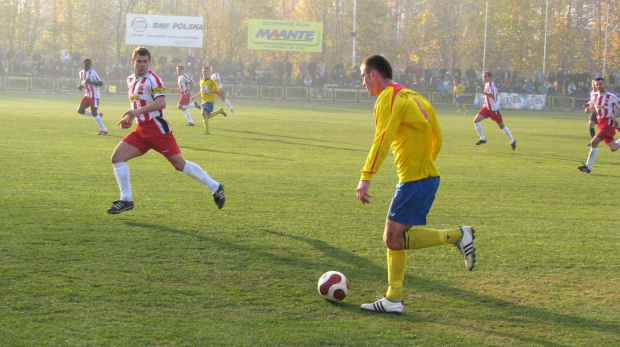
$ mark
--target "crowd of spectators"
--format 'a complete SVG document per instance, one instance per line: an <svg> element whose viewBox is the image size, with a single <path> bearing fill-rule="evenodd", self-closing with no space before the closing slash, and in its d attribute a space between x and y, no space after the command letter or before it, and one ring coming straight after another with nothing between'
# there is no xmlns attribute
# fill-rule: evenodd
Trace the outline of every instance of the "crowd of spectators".
<svg viewBox="0 0 620 347"><path fill-rule="evenodd" d="M179 57L169 57L163 56L153 57L154 63L152 67L164 81L175 81L177 76L175 67L180 64L185 66L185 72L196 79L200 79L202 66L215 66L226 84L292 85L310 87L327 87L362 88L359 67L350 67L339 64L329 68L323 61L303 61L295 65L288 59L280 59L267 63L254 59L251 63L222 61L215 58L209 60L188 56L183 59ZM506 70L499 68L492 71L494 82L502 93L528 93L554 95L559 94L577 96L587 96L591 89L591 78L601 77L601 73L576 72L559 69L545 74L540 70L535 72L533 76L524 76L517 70ZM79 52L69 52L65 50L58 56L45 59L38 52L29 57L21 51L6 51L0 47L0 74L19 76L35 76L74 79L82 67L82 58ZM481 79L482 72L471 67L463 71L458 67L450 71L440 68L430 68L408 63L403 66L394 64L394 80L413 90L446 92L450 94L454 79L466 87L466 93L475 93L476 86L484 84ZM108 63L93 59L93 68L104 80L124 80L132 71L131 60ZM620 74L611 73L605 76L608 88L612 91L617 91Z"/></svg>

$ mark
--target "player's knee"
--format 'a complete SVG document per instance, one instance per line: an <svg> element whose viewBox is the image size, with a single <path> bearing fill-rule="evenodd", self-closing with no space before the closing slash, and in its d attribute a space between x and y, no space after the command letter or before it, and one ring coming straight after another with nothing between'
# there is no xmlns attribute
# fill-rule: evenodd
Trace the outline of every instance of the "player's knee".
<svg viewBox="0 0 620 347"><path fill-rule="evenodd" d="M77 110L78 113L83 115L84 113L85 115L85 109L79 108Z"/></svg>
<svg viewBox="0 0 620 347"><path fill-rule="evenodd" d="M180 104L179 105L178 103L177 108L181 110L183 109L183 106Z"/></svg>
<svg viewBox="0 0 620 347"><path fill-rule="evenodd" d="M388 249L395 250L402 250L403 248L403 241L402 237L394 237L390 235L392 234L386 233L383 239L384 243Z"/></svg>

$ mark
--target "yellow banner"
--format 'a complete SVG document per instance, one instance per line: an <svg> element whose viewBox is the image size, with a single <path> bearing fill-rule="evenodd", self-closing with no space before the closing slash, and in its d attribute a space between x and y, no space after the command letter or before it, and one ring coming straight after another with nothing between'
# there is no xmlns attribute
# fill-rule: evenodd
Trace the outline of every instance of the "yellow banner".
<svg viewBox="0 0 620 347"><path fill-rule="evenodd" d="M248 48L259 50L292 51L301 52L322 52L323 40L323 22L304 22L286 21L270 20L248 19Z"/></svg>

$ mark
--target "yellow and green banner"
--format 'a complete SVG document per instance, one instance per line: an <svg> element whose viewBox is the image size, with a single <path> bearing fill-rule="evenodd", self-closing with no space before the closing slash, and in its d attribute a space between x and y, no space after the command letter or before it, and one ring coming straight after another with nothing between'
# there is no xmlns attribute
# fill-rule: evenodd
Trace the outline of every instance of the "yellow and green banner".
<svg viewBox="0 0 620 347"><path fill-rule="evenodd" d="M280 51L313 52L322 52L323 40L323 22L307 22L249 19L248 22L248 49Z"/></svg>

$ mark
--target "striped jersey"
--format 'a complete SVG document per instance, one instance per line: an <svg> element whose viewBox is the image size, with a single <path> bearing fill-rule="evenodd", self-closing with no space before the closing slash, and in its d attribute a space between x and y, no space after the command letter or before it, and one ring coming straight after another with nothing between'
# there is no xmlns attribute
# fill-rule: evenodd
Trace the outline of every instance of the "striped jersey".
<svg viewBox="0 0 620 347"><path fill-rule="evenodd" d="M98 99L100 97L99 90L98 86L91 84L85 82L87 81L96 82L100 82L101 80L97 73L91 69L86 71L82 69L79 73L80 85L82 86L85 93L84 95L85 97Z"/></svg>
<svg viewBox="0 0 620 347"><path fill-rule="evenodd" d="M158 97L165 96L165 88L162 80L153 72L150 70L143 76L137 77L133 74L127 78L128 92L128 96L130 101L131 109L134 110L138 109L151 103ZM142 114L136 118L139 124L140 123L152 120L159 117L160 118L164 116L163 110L157 110L151 112Z"/></svg>
<svg viewBox="0 0 620 347"><path fill-rule="evenodd" d="M421 95L398 84L392 84L383 90L376 100L374 111L375 115L376 129L373 143L362 170L361 181L369 181L378 170L391 148L393 153L400 183L419 180L440 175L434 161L438 154L442 143L441 132L434 109L430 102Z"/></svg>
<svg viewBox="0 0 620 347"><path fill-rule="evenodd" d="M224 88L223 87L219 73L216 72L211 75L211 79L215 81L220 89Z"/></svg>
<svg viewBox="0 0 620 347"><path fill-rule="evenodd" d="M495 85L491 80L485 84L484 91L493 95L483 95L484 106L489 110L493 111L497 111L500 109L499 100L499 92Z"/></svg>
<svg viewBox="0 0 620 347"><path fill-rule="evenodd" d="M620 108L620 101L617 95L607 91L603 93L598 91L594 91L591 93L589 105L596 109L597 115L597 122L599 125L606 124L610 126L614 126L614 122L612 116L615 112L619 112Z"/></svg>
<svg viewBox="0 0 620 347"><path fill-rule="evenodd" d="M189 89L191 82L192 84L192 79L186 74L182 74L178 76L178 83L180 90L181 88L181 93L183 93L187 95L191 92Z"/></svg>

